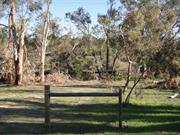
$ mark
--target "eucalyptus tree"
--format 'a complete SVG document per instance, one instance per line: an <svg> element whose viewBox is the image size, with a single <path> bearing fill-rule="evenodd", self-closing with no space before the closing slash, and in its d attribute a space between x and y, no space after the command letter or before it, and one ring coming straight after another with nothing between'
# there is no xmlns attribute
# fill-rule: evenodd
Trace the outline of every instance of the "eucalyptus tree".
<svg viewBox="0 0 180 135"><path fill-rule="evenodd" d="M104 15L98 15L98 22L101 28L102 29L105 36L106 52L106 59L105 70L107 73L109 69L113 71L118 57L119 57L120 51L118 38L119 36L119 23L121 22L122 18L120 10L120 8L116 8L115 6L116 4L115 0L109 0L109 9L108 9L106 14ZM110 68L110 56L114 58L111 59L113 59L111 65L111 69ZM111 51L116 50L113 52ZM112 55L115 54L114 56Z"/></svg>
<svg viewBox="0 0 180 135"><path fill-rule="evenodd" d="M23 77L23 69L24 53L25 47L24 42L25 32L27 31L26 26L27 28L27 24L30 20L33 13L40 8L39 4L37 1L29 0L30 1L22 0L3 0L1 4L2 4L2 10L6 13L8 14L8 24L3 24L8 30L8 46L10 49L11 54L13 54L14 64L14 71L15 85L22 83Z"/></svg>
<svg viewBox="0 0 180 135"><path fill-rule="evenodd" d="M72 22L73 23L74 23L78 30L83 34L89 34L90 32L90 25L92 21L91 22L91 18L90 14L81 7L80 6L77 10L71 13L71 12L66 13L66 18L70 19Z"/></svg>
<svg viewBox="0 0 180 135"><path fill-rule="evenodd" d="M15 84L18 85L20 76L19 71L19 54L18 56L19 52L19 48L17 36L16 17L15 19L16 15L16 5L15 1L11 0L7 1L9 0L5 0L3 4L6 4L9 8L8 24L8 44L10 45L8 45L9 47L12 43L13 48L12 46L13 50L14 66L15 72L14 70L15 80Z"/></svg>
<svg viewBox="0 0 180 135"><path fill-rule="evenodd" d="M160 12L159 18L158 18L161 23L158 27L159 29L157 32L158 42L161 43L161 47L152 55L148 61L149 69L150 72L154 72L154 74L156 77L160 75L165 78L165 87L172 87L171 83L177 82L177 80L176 79L178 75L179 65L180 65L179 60L179 47L178 41L179 43L180 23L180 2L175 0L168 0L166 1L162 1L158 3L158 5ZM175 83L176 86L173 86L174 88L178 86L178 85L179 84Z"/></svg>
<svg viewBox="0 0 180 135"><path fill-rule="evenodd" d="M41 5L40 1L30 0L29 1L25 0L18 0L16 4L17 6L17 23L18 33L19 55L19 75L20 73L19 83L23 83L23 74L24 60L27 60L27 53L28 53L26 48L25 41L25 36L27 32L28 26L33 20L34 14L35 14L41 10L42 3Z"/></svg>
<svg viewBox="0 0 180 135"><path fill-rule="evenodd" d="M45 1L46 8L44 12L44 18L43 27L43 31L41 43L41 81L43 84L45 80L44 76L44 72L45 58L46 49L48 44L49 29L50 21L50 8L52 1L50 0L45 0L44 3Z"/></svg>
<svg viewBox="0 0 180 135"><path fill-rule="evenodd" d="M122 27L122 31L123 31L126 43L126 53L128 56L135 64L140 65L148 64L151 59L163 49L164 55L162 55L166 60L166 55L168 54L164 49L168 47L173 48L175 49L167 49L168 51L176 49L174 47L174 42L177 36L176 36L179 30L178 31L176 27L177 32L173 31L175 26L177 27L178 18L177 6L174 5L171 0L165 0L159 1L155 0L145 1L144 0L138 1L134 0L122 1L124 0L120 1L124 4L128 13L123 23ZM128 101L133 90L138 83L143 77L145 70L142 71L144 72L140 72L140 76L139 77L135 82L130 91L127 97L125 102L129 102ZM170 66L173 59L172 58L167 62L168 68ZM148 71L152 67L151 64L150 67L147 67ZM161 65L162 67L166 67L165 64ZM159 69L156 67L154 67L152 68ZM158 58L160 58L160 55L158 55Z"/></svg>
<svg viewBox="0 0 180 135"><path fill-rule="evenodd" d="M85 70L89 69L93 67L93 64L88 64L88 63L92 63L92 61L93 61L91 57L94 57L94 55L92 55L94 53L95 50L93 49L93 47L92 47L93 45L92 44L93 37L92 37L92 32L91 32L91 22L93 22L91 21L91 17L89 13L82 8L81 7L77 9L76 11L73 12L68 12L68 13L66 13L66 18L69 19L76 27L81 36L78 37L81 40L79 41L80 42L74 45L74 47L73 47L73 52L74 52L74 54L76 53L76 55L78 55L78 58L77 59L74 59L74 62L73 62L74 64L73 65L76 66L77 69L80 69L79 71L76 72L79 72L79 74L83 74L82 71L81 71L81 73L80 73L80 70L83 70L84 68L87 68ZM80 49L80 51L78 52L79 54L77 54L77 51L76 50ZM82 63L80 65L78 63ZM96 67L98 71L98 67Z"/></svg>

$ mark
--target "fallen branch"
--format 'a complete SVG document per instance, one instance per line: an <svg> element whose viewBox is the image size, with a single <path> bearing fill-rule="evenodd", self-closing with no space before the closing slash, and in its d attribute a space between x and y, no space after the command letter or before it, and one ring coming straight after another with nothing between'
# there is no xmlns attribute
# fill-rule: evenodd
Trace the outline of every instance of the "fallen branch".
<svg viewBox="0 0 180 135"><path fill-rule="evenodd" d="M175 93L175 94L169 97L170 98L174 99L174 98L178 97L179 93Z"/></svg>
<svg viewBox="0 0 180 135"><path fill-rule="evenodd" d="M8 28L8 26L4 24L0 24L0 26L2 26Z"/></svg>

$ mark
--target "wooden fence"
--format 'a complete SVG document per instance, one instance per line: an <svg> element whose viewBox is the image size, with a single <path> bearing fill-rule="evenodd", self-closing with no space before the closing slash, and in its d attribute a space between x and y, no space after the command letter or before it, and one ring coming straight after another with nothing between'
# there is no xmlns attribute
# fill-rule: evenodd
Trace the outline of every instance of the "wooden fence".
<svg viewBox="0 0 180 135"><path fill-rule="evenodd" d="M122 91L119 87L119 91L115 93L116 92L75 92L77 93L68 92L58 93L54 93L50 91L50 87L49 85L45 85L44 89L44 93L45 109L45 126L48 127L50 126L50 97L118 97L118 108L119 124L119 128L123 127L122 126Z"/></svg>

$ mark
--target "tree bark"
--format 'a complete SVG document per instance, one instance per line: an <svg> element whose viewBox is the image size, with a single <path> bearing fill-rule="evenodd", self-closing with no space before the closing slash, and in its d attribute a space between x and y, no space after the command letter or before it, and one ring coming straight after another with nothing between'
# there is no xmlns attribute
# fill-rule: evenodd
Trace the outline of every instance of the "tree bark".
<svg viewBox="0 0 180 135"><path fill-rule="evenodd" d="M116 53L116 54L113 60L112 67L112 73L116 73L115 72L115 66L119 56L120 50L120 48ZM115 74L111 74L113 75Z"/></svg>
<svg viewBox="0 0 180 135"><path fill-rule="evenodd" d="M43 31L42 46L41 53L41 83L44 83L45 79L44 73L45 59L46 48L48 44L48 40L47 37L48 39L49 29L50 18L49 15L50 13L49 12L50 8L51 0L48 0L47 4L47 8L46 15L44 22Z"/></svg>
<svg viewBox="0 0 180 135"><path fill-rule="evenodd" d="M136 86L140 81L142 79L145 72L146 71L142 72L140 76L136 82L135 82L127 96L125 100L124 104L127 104L129 102L131 94L132 94L132 92Z"/></svg>
<svg viewBox="0 0 180 135"><path fill-rule="evenodd" d="M108 76L109 64L109 39L107 39L107 41L106 45L107 43L106 48L106 72L108 73L106 73Z"/></svg>
<svg viewBox="0 0 180 135"><path fill-rule="evenodd" d="M23 21L21 25L21 32L19 42L20 49L19 47L19 76L20 74L19 82L22 83L23 83L23 70L24 56L24 40L26 28L26 23Z"/></svg>
<svg viewBox="0 0 180 135"><path fill-rule="evenodd" d="M14 1L12 1L8 4L10 4L10 8L9 21L9 42L12 42L13 46L14 61L15 75L15 85L19 85L20 74L19 73L20 70L18 69L20 68L19 61L19 44L17 42L17 33L16 29L15 20L16 12L15 5Z"/></svg>
<svg viewBox="0 0 180 135"><path fill-rule="evenodd" d="M124 94L129 84L131 73L132 68L131 70L132 66L132 61L130 61L129 56L127 57L128 61L128 69L126 82L124 86L123 92Z"/></svg>
<svg viewBox="0 0 180 135"><path fill-rule="evenodd" d="M115 56L113 60L112 69L113 73L115 70L115 65L119 55L119 51L118 51Z"/></svg>
<svg viewBox="0 0 180 135"><path fill-rule="evenodd" d="M41 56L42 54L41 59L41 83L44 83L45 80L44 73L45 59L45 48L42 48Z"/></svg>

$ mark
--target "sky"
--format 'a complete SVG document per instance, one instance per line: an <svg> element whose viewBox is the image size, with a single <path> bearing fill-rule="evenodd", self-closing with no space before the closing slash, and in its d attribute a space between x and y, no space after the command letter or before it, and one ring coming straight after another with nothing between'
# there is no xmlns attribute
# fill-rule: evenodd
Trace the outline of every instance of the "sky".
<svg viewBox="0 0 180 135"><path fill-rule="evenodd" d="M105 14L107 13L108 5L108 1L110 0L52 0L51 11L53 17L57 17L61 19L60 24L61 27L66 27L68 31L69 30L70 30L74 33L76 33L76 29L73 24L69 21L68 23L67 20L66 18L65 20L65 13L70 12L72 12L76 10L80 7L83 7L85 10L86 11L90 13L92 22L92 25L97 24L97 15L100 14ZM119 2L120 4L119 0L115 0L118 6ZM68 32L67 30L65 33Z"/></svg>
<svg viewBox="0 0 180 135"><path fill-rule="evenodd" d="M108 1L110 0L52 0L51 11L53 18L59 18L60 20L59 25L60 23L61 28L66 27L67 29L72 28L72 32L75 29L73 24L69 21L68 23L66 18L65 20L65 13L70 12L72 12L78 9L79 7L83 7L85 10L86 11L90 13L92 22L92 25L97 23L97 15L100 14L105 14L107 13L108 5ZM2 19L1 21L6 24L7 23L7 19ZM119 0L115 0L117 4L118 6L119 4Z"/></svg>
<svg viewBox="0 0 180 135"><path fill-rule="evenodd" d="M72 12L76 10L77 8L82 7L88 12L90 13L93 25L95 22L96 24L97 19L97 15L100 14L105 14L107 10L108 6L108 4L107 0L52 0L52 4L51 11L54 17L59 17L61 20L63 25L65 25L67 23L65 19L65 13L70 12Z"/></svg>

